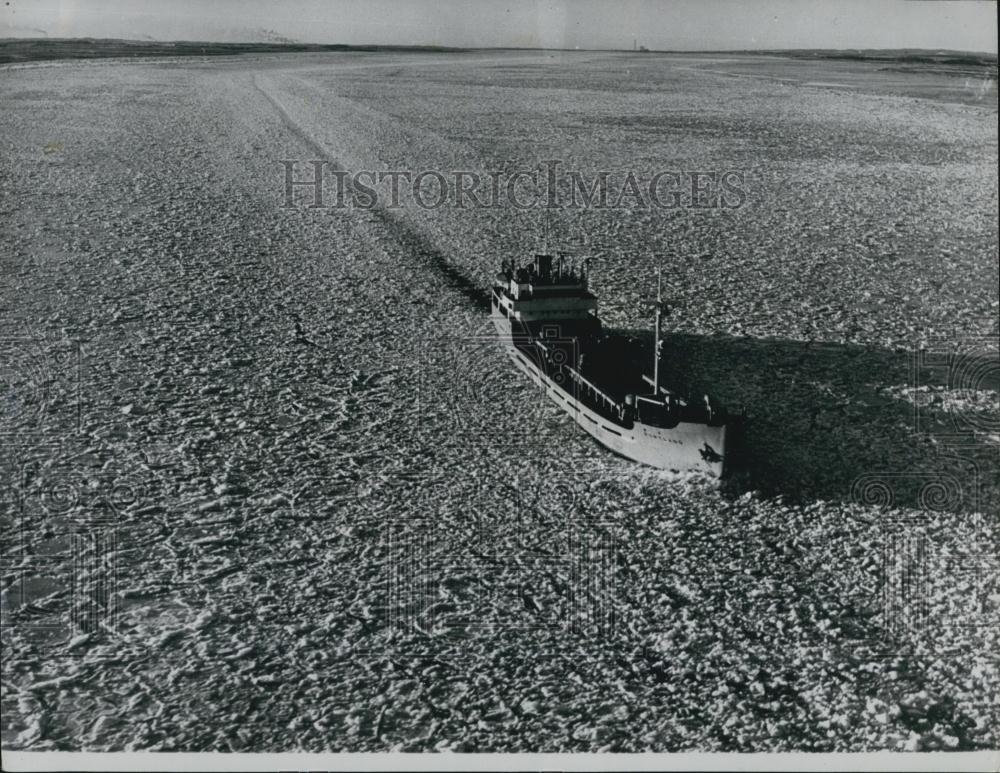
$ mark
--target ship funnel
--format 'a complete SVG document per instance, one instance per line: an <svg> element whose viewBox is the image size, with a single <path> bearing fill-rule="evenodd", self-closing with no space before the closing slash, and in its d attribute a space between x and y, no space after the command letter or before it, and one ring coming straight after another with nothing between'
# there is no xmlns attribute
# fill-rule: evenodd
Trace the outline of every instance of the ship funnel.
<svg viewBox="0 0 1000 773"><path fill-rule="evenodd" d="M550 278L552 267L552 255L536 255L536 271L542 281L546 281Z"/></svg>

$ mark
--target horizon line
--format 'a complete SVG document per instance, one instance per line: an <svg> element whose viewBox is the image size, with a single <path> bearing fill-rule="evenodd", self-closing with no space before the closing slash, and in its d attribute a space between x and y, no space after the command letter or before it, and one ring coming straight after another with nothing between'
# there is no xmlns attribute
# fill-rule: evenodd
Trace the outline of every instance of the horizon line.
<svg viewBox="0 0 1000 773"><path fill-rule="evenodd" d="M686 49L635 48L591 48L575 47L571 48L524 46L460 46L418 43L325 43L290 41L245 40L233 41L181 39L123 38L85 36L75 37L23 36L19 37L0 37L0 44L18 42L93 42L102 41L148 45L195 45L301 47L351 49L428 49L455 52L492 51L531 51L645 53L752 53L822 52L902 52L975 55L997 58L998 53L965 49L903 47L899 48L862 48L858 47L838 48L788 47Z"/></svg>

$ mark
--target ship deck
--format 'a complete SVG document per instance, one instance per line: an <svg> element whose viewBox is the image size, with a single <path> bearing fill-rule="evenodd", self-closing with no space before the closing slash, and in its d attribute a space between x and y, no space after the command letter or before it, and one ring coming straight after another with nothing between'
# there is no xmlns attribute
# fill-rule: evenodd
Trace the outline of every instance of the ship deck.
<svg viewBox="0 0 1000 773"><path fill-rule="evenodd" d="M541 367L546 360L534 343L538 341L559 359L569 365L576 363L575 372L558 382L564 390L604 417L623 426L630 426L632 421L622 418L618 409L624 403L626 395L652 396L652 386L645 379L651 372L651 348L638 339L623 335L607 335L599 333L599 328L587 324L577 329L570 323L562 323L556 336L551 326L529 323L523 336L515 336L515 345L532 361ZM699 399L681 412L682 420L703 421L707 419ZM661 371L664 386L670 388L669 374Z"/></svg>

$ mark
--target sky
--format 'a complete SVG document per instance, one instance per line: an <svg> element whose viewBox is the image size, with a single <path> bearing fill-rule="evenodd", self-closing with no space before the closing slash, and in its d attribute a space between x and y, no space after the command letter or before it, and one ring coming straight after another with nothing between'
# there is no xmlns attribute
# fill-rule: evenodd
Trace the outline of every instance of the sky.
<svg viewBox="0 0 1000 773"><path fill-rule="evenodd" d="M436 45L472 47L632 48L635 43L653 49L692 50L802 48L918 48L997 52L997 5L991 0L269 0L4 0L0 10L0 37L101 37L154 40L275 41L355 44Z"/></svg>

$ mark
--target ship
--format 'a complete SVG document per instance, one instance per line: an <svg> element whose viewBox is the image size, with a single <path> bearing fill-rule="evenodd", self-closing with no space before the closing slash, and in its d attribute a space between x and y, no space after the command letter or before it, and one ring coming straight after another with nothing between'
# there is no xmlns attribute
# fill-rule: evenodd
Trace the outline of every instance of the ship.
<svg viewBox="0 0 1000 773"><path fill-rule="evenodd" d="M598 299L589 289L589 263L557 254L535 254L533 261L520 266L514 261L504 261L491 289L491 318L505 350L519 369L598 443L623 457L656 468L680 473L699 472L718 479L727 472L727 435L736 418L706 395L696 397L667 389L661 363L661 322L671 309L664 303L658 271L652 363L637 361L636 339L604 330L598 315Z"/></svg>

